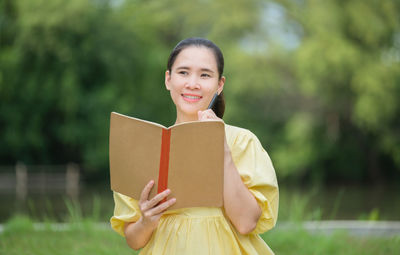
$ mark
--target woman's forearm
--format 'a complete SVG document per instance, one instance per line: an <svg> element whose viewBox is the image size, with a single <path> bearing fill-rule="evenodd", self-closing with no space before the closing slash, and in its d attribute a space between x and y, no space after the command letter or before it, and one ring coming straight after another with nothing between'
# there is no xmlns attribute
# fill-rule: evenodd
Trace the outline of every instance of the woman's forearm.
<svg viewBox="0 0 400 255"><path fill-rule="evenodd" d="M126 223L124 231L127 244L132 248L132 249L137 250L144 247L148 242L149 241L154 230L154 228L147 227L143 224L142 223L141 217L138 222L131 223Z"/></svg>
<svg viewBox="0 0 400 255"><path fill-rule="evenodd" d="M233 161L229 147L225 143L224 178L224 208L230 220L237 230L242 234L247 234L254 230L261 213L261 209L256 200L242 181L238 171Z"/></svg>

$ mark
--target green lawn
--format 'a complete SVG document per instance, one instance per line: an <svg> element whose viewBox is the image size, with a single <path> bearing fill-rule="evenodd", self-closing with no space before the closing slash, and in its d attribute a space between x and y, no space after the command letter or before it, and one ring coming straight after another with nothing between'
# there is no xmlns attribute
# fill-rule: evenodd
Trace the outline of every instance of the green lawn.
<svg viewBox="0 0 400 255"><path fill-rule="evenodd" d="M6 224L3 234L0 234L0 254L9 255L87 255L96 254L100 255L104 254L134 254L126 244L123 238L111 230L97 227L93 222L89 221L74 222L70 224L70 229L66 231L55 231L50 229L50 224L44 230L36 231L33 228L33 223L27 218L14 218Z"/></svg>
<svg viewBox="0 0 400 255"><path fill-rule="evenodd" d="M296 255L326 254L327 255L335 254L356 255L360 255L399 254L400 248L400 236L382 238L384 237L356 237L348 235L346 232L337 232L331 235L319 234L311 234L300 228L296 229L290 230L282 230L276 229L262 235L263 239L267 242L277 255L281 254Z"/></svg>
<svg viewBox="0 0 400 255"><path fill-rule="evenodd" d="M9 255L67 255L114 254L137 254L127 247L124 239L110 229L106 228L100 228L90 220L82 220L71 223L69 230L59 231L52 230L48 227L41 230L34 230L32 221L27 218L19 217L11 220L6 224L3 232L0 236L0 254ZM275 229L263 235L264 238L277 255L282 254L294 254L298 255L305 254L361 254L365 255L372 254L397 254L400 249L400 237L382 238L373 237L363 238L354 237L350 236L344 232L340 232L330 235L312 235L300 228L289 230L285 230Z"/></svg>

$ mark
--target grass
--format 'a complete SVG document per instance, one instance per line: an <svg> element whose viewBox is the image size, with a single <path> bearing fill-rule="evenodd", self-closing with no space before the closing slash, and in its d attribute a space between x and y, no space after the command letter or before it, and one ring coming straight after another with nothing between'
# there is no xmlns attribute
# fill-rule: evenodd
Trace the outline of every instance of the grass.
<svg viewBox="0 0 400 255"><path fill-rule="evenodd" d="M139 254L128 247L124 239L108 227L99 227L98 222L105 222L112 212L109 207L105 217L102 208L110 203L101 201L100 197L94 197L92 202L80 204L76 201L64 199L66 214L61 218L55 216L54 207L50 202L45 203L46 213L37 213L29 216L17 215L8 220L4 225L4 231L0 235L0 255L60 255L123 254ZM277 255L328 254L370 255L389 254L397 254L400 249L400 236L392 237L358 237L352 236L345 232L336 232L332 234L312 234L301 228L299 223L291 229L285 229L275 228L261 236ZM310 202L318 192L318 188L306 194L292 193L280 202L280 220L298 223L308 220L322 220L324 213L329 219L334 219L339 209L344 192L339 189L336 199L332 200L332 210L325 212L319 207L314 207L310 211ZM374 210L361 216L365 220L379 220L379 211ZM63 231L54 230L51 225L60 221L68 223L68 229ZM44 228L40 230L35 229L34 221L44 222ZM41 206L32 203L31 207L33 212L36 207ZM90 210L83 210L82 205L89 206Z"/></svg>
<svg viewBox="0 0 400 255"><path fill-rule="evenodd" d="M127 246L124 239L109 228L104 228L100 227L91 219L71 218L69 224L69 229L62 231L51 230L51 222L46 222L43 230L35 230L33 222L30 218L23 216L16 216L8 221L5 225L3 233L0 236L0 254L11 255L64 255L117 254L138 254ZM390 254L397 254L400 249L400 236L387 238L369 237L356 237L350 236L345 232L337 232L331 235L320 235L311 234L299 227L289 230L274 229L262 235L263 238L275 252L277 254L294 254L298 255L307 254L345 254L354 255L361 254L365 255Z"/></svg>
<svg viewBox="0 0 400 255"><path fill-rule="evenodd" d="M384 237L358 237L350 236L347 232L340 231L330 235L320 234L311 234L300 227L290 230L283 230L275 229L262 235L263 239L268 243L271 248L276 254L292 255L332 254L361 255L397 254L400 249L400 236L382 238Z"/></svg>
<svg viewBox="0 0 400 255"><path fill-rule="evenodd" d="M99 228L92 220L83 220L80 222L71 222L71 229L63 231L50 230L50 222L48 222L48 227L40 231L34 230L33 225L29 218L18 216L6 223L3 234L0 234L0 254L11 255L67 255L114 254L134 254L126 245L124 239L110 229Z"/></svg>

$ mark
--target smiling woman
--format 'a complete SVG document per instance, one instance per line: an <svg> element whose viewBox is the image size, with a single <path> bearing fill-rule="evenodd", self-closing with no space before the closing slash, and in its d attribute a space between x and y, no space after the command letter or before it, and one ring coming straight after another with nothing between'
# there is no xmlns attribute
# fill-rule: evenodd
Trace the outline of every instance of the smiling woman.
<svg viewBox="0 0 400 255"><path fill-rule="evenodd" d="M143 248L140 254L274 254L258 234L262 233L274 227L277 217L279 196L275 171L268 155L254 134L245 129L225 124L224 161L224 185L223 196L224 204L222 208L201 207L195 208L187 208L164 211L176 202L175 198L167 198L171 191L167 189L150 199L149 194L154 184L152 180L144 187L141 197L138 201L118 193L114 191L115 208L114 215L111 219L112 228L125 237L128 245L134 249ZM225 105L223 99L222 93L225 83L225 78L223 74L224 63L223 56L220 50L215 44L208 40L200 38L190 38L182 41L175 47L169 58L165 75L165 84L176 107L176 123L192 121L222 120ZM216 103L212 109L207 109L215 93L219 95Z"/></svg>

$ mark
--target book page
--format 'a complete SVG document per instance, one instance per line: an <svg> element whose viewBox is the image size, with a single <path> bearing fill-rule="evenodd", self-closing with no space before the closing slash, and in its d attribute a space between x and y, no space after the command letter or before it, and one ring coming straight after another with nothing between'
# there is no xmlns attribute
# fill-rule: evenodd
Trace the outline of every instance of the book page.
<svg viewBox="0 0 400 255"><path fill-rule="evenodd" d="M224 153L224 126L223 122L217 121L207 121L205 122L192 122L173 127L171 134L170 159L169 165L168 186L171 190L171 197L177 197L177 202L171 209L183 207L196 207L200 206L215 207L221 207L223 203L223 187Z"/></svg>
<svg viewBox="0 0 400 255"><path fill-rule="evenodd" d="M159 125L155 125L147 122L117 114L112 114L110 124L110 149L109 153L110 161L110 169L111 189L138 200L144 187L150 180L154 180L155 184L151 192L151 196L155 195L157 191L158 174L161 145L161 135L162 129Z"/></svg>

